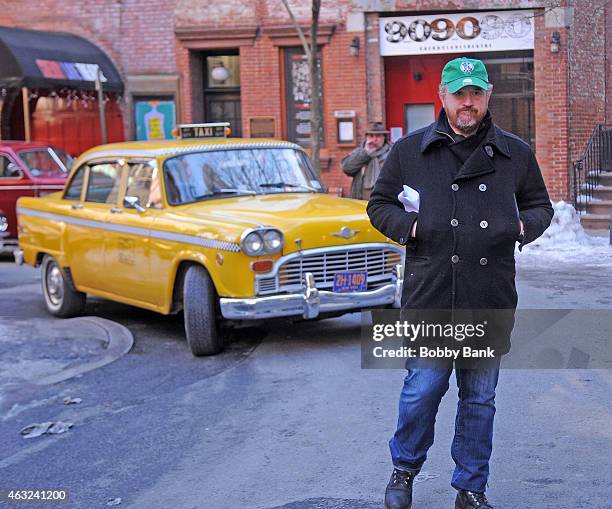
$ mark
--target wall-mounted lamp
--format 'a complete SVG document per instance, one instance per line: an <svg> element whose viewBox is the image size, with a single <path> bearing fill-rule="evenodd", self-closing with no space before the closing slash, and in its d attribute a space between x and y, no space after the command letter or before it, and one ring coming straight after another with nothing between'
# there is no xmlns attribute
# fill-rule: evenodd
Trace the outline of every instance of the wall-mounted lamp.
<svg viewBox="0 0 612 509"><path fill-rule="evenodd" d="M350 46L350 52L352 56L357 56L359 55L360 47L360 41L359 37L355 36L352 40Z"/></svg>
<svg viewBox="0 0 612 509"><path fill-rule="evenodd" d="M551 38L550 51L553 53L558 53L559 51L560 39L560 33L556 31L551 33Z"/></svg>
<svg viewBox="0 0 612 509"><path fill-rule="evenodd" d="M211 75L214 80L222 83L226 81L230 77L230 73L228 69L224 66L223 62L221 62L212 69Z"/></svg>

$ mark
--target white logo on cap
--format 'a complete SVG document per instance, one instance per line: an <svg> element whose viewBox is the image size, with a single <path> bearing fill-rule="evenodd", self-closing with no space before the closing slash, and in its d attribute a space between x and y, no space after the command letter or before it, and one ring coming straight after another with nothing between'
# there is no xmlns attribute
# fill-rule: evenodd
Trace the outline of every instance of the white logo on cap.
<svg viewBox="0 0 612 509"><path fill-rule="evenodd" d="M465 61L460 64L460 70L463 72L467 74L472 73L474 69L474 65L470 62L469 61Z"/></svg>

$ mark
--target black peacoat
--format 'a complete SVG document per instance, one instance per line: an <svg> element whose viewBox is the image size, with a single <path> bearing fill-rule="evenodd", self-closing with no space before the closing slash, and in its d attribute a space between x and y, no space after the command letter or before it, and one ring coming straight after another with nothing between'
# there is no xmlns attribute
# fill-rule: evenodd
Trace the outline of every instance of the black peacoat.
<svg viewBox="0 0 612 509"><path fill-rule="evenodd" d="M517 241L522 246L538 238L549 225L553 215L553 209L537 162L530 146L516 136L501 129L491 123L481 142L463 165L447 146L453 141L445 131L445 113L443 109L437 121L429 126L406 136L395 143L372 192L366 211L374 227L388 237L406 247L402 308L467 310L490 309L515 309L517 305L514 252ZM420 212L406 212L397 196L406 184L420 193ZM411 227L418 217L416 237L410 238ZM509 349L510 328L504 341L503 353ZM520 238L520 219L524 224L524 237Z"/></svg>

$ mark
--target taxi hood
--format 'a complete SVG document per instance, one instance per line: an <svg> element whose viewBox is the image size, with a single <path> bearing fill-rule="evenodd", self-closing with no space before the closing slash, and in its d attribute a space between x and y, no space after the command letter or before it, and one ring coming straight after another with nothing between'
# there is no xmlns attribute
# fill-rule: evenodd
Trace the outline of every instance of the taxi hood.
<svg viewBox="0 0 612 509"><path fill-rule="evenodd" d="M190 218L215 224L233 225L236 229L236 241L245 229L260 226L270 226L278 228L285 237L285 254L301 249L307 249L324 246L343 245L357 243L386 241L385 237L373 228L366 213L366 202L362 201L332 196L322 193L279 193L262 195L226 198L201 202L180 207L181 214Z"/></svg>

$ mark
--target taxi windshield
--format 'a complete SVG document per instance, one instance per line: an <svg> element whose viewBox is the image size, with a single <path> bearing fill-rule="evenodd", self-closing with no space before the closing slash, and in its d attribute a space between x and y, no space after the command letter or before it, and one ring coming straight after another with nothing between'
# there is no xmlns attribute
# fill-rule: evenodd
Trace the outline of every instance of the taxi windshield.
<svg viewBox="0 0 612 509"><path fill-rule="evenodd" d="M63 150L49 147L49 148L26 150L19 151L19 156L28 168L33 177L54 178L67 176L72 166L72 157L65 153Z"/></svg>
<svg viewBox="0 0 612 509"><path fill-rule="evenodd" d="M292 148L245 148L241 149L210 151L184 154L166 160L164 164L164 175L168 202L174 206L208 199L245 195L300 192L323 192L322 186L312 170L305 154Z"/></svg>

